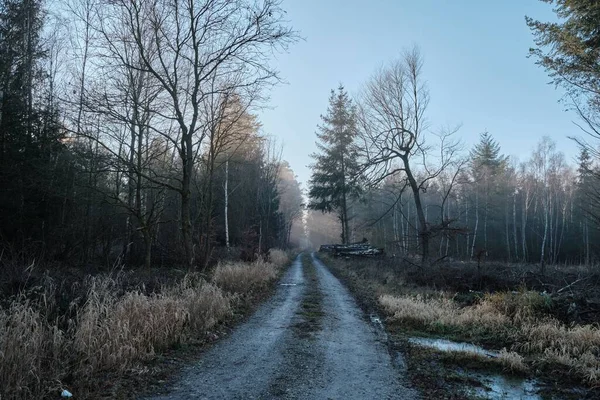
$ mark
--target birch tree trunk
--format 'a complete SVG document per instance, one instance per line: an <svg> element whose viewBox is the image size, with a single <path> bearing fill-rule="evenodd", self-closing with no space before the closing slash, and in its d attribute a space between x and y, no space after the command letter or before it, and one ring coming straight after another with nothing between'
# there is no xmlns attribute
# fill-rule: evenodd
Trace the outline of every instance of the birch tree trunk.
<svg viewBox="0 0 600 400"><path fill-rule="evenodd" d="M226 246L228 253L230 249L229 229L228 218L228 208L229 196L228 192L229 170L229 160L226 160L225 165L225 172L224 195L224 222L225 228Z"/></svg>
<svg viewBox="0 0 600 400"><path fill-rule="evenodd" d="M511 260L511 246L509 230L509 217L508 206L508 202L505 202L505 222L506 238L507 254L508 258L507 259L509 263Z"/></svg>
<svg viewBox="0 0 600 400"><path fill-rule="evenodd" d="M475 215L475 223L473 239L471 250L471 256L470 254L471 260L474 256L476 243L477 233L479 221L479 198L478 193L476 190L476 194Z"/></svg>
<svg viewBox="0 0 600 400"><path fill-rule="evenodd" d="M544 202L545 203L544 212L543 210L544 216L544 229L543 238L541 246L540 262L541 272L543 275L545 272L545 262L544 264L545 256L545 250L548 232L548 208L547 210L548 202L546 198Z"/></svg>
<svg viewBox="0 0 600 400"><path fill-rule="evenodd" d="M521 225L522 255L523 262L527 262L527 252L526 233L528 210L530 203L529 197L530 195L529 191L527 190L524 197L523 196L524 202L521 215L522 222Z"/></svg>
<svg viewBox="0 0 600 400"><path fill-rule="evenodd" d="M519 260L518 247L517 226L516 207L516 193L513 193L513 228L514 244L515 256L515 260Z"/></svg>

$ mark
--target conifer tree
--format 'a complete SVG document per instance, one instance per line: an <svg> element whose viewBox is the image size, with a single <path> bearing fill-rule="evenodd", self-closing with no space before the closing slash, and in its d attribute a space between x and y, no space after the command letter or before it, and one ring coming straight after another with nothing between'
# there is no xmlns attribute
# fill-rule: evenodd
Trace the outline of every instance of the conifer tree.
<svg viewBox="0 0 600 400"><path fill-rule="evenodd" d="M341 84L336 91L331 91L327 113L321 117L323 123L318 127L317 141L318 152L311 155L315 162L312 166L313 172L309 184L309 208L327 213L336 212L342 228L341 237L343 243L348 243L350 238L349 222L351 218L349 211L351 200L357 198L360 193L360 189L356 179L359 170L358 157L355 141L357 134L356 109L344 88Z"/></svg>
<svg viewBox="0 0 600 400"><path fill-rule="evenodd" d="M495 207L495 200L499 197L499 190L500 178L504 173L506 169L508 160L506 156L500 154L500 146L487 131L480 135L480 140L470 152L471 162L472 178L475 185L475 225L473 233L473 238L471 250L471 257L475 256L476 248L481 246L477 243L477 238L479 226L480 209L483 205L483 239L483 249L487 254L488 248L488 226L491 222L489 216L494 214L491 209Z"/></svg>

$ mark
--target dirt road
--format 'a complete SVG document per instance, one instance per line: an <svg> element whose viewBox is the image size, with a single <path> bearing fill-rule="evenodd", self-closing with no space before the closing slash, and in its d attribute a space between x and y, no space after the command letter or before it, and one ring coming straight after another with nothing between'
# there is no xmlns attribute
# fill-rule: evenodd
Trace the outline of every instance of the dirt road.
<svg viewBox="0 0 600 400"><path fill-rule="evenodd" d="M300 255L282 279L275 295L246 322L235 330L230 336L210 349L199 362L187 369L175 385L165 388L165 393L150 399L369 399L410 399L419 397L404 385L402 370L392 358L376 327L368 322L348 291L314 255L305 255L304 266Z"/></svg>

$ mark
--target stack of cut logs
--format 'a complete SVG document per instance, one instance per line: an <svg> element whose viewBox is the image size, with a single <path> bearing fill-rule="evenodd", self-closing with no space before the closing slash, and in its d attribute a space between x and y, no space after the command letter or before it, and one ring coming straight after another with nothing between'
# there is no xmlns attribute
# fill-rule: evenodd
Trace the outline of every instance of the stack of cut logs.
<svg viewBox="0 0 600 400"><path fill-rule="evenodd" d="M348 244L329 244L320 246L319 252L329 253L336 257L348 257L352 256L359 257L363 257L384 256L384 249L373 247L365 239L364 241Z"/></svg>

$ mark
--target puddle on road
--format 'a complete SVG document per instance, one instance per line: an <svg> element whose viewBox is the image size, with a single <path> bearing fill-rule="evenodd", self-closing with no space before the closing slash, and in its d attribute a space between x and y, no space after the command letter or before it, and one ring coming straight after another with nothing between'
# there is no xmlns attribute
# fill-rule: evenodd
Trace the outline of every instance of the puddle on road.
<svg viewBox="0 0 600 400"><path fill-rule="evenodd" d="M370 313L369 316L371 322L374 326L379 340L385 343L389 342L388 341L388 336L382 321L381 320L378 315L374 313Z"/></svg>
<svg viewBox="0 0 600 400"><path fill-rule="evenodd" d="M381 320L376 314L372 313L369 316L372 323L379 329L385 330L383 324Z"/></svg>
<svg viewBox="0 0 600 400"><path fill-rule="evenodd" d="M483 387L475 388L469 391L475 396L492 400L516 399L521 400L538 400L542 398L537 392L536 388L537 384L536 380L527 379L511 378L500 375L476 375L483 385Z"/></svg>
<svg viewBox="0 0 600 400"><path fill-rule="evenodd" d="M493 358L497 358L499 353L487 350L483 348L469 343L457 342L444 339L412 337L408 339L409 343L424 347L430 348L444 352L464 352L473 353Z"/></svg>
<svg viewBox="0 0 600 400"><path fill-rule="evenodd" d="M484 399L495 400L511 400L515 399L522 400L540 400L541 396L537 394L537 381L530 379L523 379L494 374L471 373L469 370L462 373L471 378L475 378L483 385L479 387L466 388L466 392L473 396ZM469 343L451 341L444 339L413 337L408 339L410 343L444 352L465 352L474 353L488 357L494 358L498 357L498 352L491 351ZM387 341L387 334L382 321L377 314L372 313L368 316L373 326L374 325L379 336L382 341ZM405 369L406 365L403 355L396 351L393 361L400 370Z"/></svg>
<svg viewBox="0 0 600 400"><path fill-rule="evenodd" d="M482 383L482 387L474 387L466 390L468 393L481 398L493 400L507 399L530 400L537 400L542 398L537 393L537 381L529 379L523 379L512 377L507 377L497 374L488 374L474 373L467 371L462 374L471 378L475 378ZM443 352L462 352L473 353L484 356L494 358L498 357L498 352L491 351L469 343L460 342L456 342L444 339L412 337L408 339L409 343L437 350Z"/></svg>
<svg viewBox="0 0 600 400"><path fill-rule="evenodd" d="M282 286L297 286L297 284L295 283L282 283L278 285Z"/></svg>

